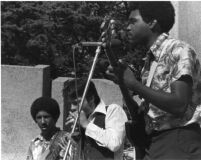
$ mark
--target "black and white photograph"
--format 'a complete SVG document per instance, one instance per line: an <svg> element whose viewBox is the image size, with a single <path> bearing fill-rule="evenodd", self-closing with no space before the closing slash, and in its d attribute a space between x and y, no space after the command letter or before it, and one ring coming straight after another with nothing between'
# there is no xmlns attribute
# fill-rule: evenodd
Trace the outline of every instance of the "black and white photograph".
<svg viewBox="0 0 201 160"><path fill-rule="evenodd" d="M201 160L201 1L91 1L17 1L0 1L1 9L1 110L0 116L1 120L1 155L0 159L5 160Z"/></svg>

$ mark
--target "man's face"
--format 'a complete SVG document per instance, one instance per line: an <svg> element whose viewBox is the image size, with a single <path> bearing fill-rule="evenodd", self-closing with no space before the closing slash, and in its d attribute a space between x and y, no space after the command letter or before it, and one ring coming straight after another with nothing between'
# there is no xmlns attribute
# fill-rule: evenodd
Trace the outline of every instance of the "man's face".
<svg viewBox="0 0 201 160"><path fill-rule="evenodd" d="M83 102L82 109L86 114L88 117L94 110L94 109L90 102L87 101L85 97L85 100ZM78 110L79 105L80 107L82 97L78 97L78 98L71 101L71 111L73 112L77 110Z"/></svg>
<svg viewBox="0 0 201 160"><path fill-rule="evenodd" d="M134 46L138 44L146 45L148 37L151 31L148 24L145 22L144 21L139 11L140 10L134 10L130 13L129 17L127 29L127 35L128 41L130 45Z"/></svg>
<svg viewBox="0 0 201 160"><path fill-rule="evenodd" d="M47 134L47 133L51 133L51 132L55 127L56 123L52 116L48 113L45 111L39 111L36 115L36 122L41 130L41 132Z"/></svg>

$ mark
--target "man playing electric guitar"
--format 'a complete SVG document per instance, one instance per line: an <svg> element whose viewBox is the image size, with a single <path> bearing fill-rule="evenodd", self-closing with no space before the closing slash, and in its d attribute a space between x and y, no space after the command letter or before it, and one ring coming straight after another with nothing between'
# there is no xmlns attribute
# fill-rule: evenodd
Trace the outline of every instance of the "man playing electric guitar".
<svg viewBox="0 0 201 160"><path fill-rule="evenodd" d="M142 103L140 107L144 109L145 115L145 127L149 142L147 146L145 155L142 159L147 160L158 159L162 160L169 159L201 159L201 135L198 123L190 121L196 108L196 106L191 99L197 84L200 65L195 52L193 48L188 44L179 40L174 39L168 34L174 23L174 9L171 2L129 2L130 15L128 19L127 34L129 44L132 46L139 44L146 46L147 50L147 56L144 67L142 71L142 83L138 82L131 69L123 64L109 68L110 73L114 72L117 78L124 87L134 92L144 99L146 103ZM132 104L128 106L132 109Z"/></svg>

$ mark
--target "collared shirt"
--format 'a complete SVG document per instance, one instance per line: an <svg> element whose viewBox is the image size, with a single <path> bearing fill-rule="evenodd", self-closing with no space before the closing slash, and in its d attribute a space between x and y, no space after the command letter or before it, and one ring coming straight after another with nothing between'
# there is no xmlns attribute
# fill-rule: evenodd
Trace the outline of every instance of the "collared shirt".
<svg viewBox="0 0 201 160"><path fill-rule="evenodd" d="M199 76L200 65L195 52L193 48L184 42L174 39L167 35L168 34L162 33L157 39L150 49L153 55L155 60L158 64L155 71L150 87L155 90L159 90L170 93L171 92L170 87L171 83L177 80L183 75L188 75L192 77L193 83L193 89L196 88L197 83ZM196 107L193 103L189 103L186 112L182 118L175 117L175 116L160 109L152 104L149 104L148 107L144 106L148 111L146 118L146 127L150 130L163 130L186 125L192 116L194 112ZM148 66L147 68L145 63L145 66L142 71L142 83L145 85L150 71ZM142 105L146 105L146 103L142 103Z"/></svg>
<svg viewBox="0 0 201 160"><path fill-rule="evenodd" d="M65 152L65 149L67 143L65 139L66 137L67 139L67 132L61 131L57 131L52 137L50 141L47 141L43 136L39 135L31 141L28 151L27 157L26 160L38 160L42 157L45 156L45 157L47 156L46 153L51 153L48 150L50 146L52 141L54 141L55 138L59 132L63 132L63 133L59 135L63 135L64 136L58 136L59 140L57 140L57 145L55 149L56 149L61 146L65 148L62 148L61 148L58 155L56 156L55 160L62 160ZM75 146L73 148L71 144L70 150L71 151L69 151L71 155L70 156L76 156L71 154L73 154L73 152L75 153L76 151L72 151L76 149ZM65 136L62 134L66 134L66 136ZM67 156L67 160L69 157L69 156ZM74 143L73 145L75 145Z"/></svg>
<svg viewBox="0 0 201 160"><path fill-rule="evenodd" d="M127 121L127 117L123 109L119 105L115 104L113 104L109 105L107 110L106 111L106 106L102 100L101 101L94 111L90 116L89 119L90 122L87 127L85 133L86 136L90 137L96 141L99 146L101 146L105 147L114 152L114 159L117 160L122 160L123 158L123 151L125 135L125 122ZM105 120L105 129L99 127L93 123L94 119L93 115L98 112L102 113L106 115Z"/></svg>

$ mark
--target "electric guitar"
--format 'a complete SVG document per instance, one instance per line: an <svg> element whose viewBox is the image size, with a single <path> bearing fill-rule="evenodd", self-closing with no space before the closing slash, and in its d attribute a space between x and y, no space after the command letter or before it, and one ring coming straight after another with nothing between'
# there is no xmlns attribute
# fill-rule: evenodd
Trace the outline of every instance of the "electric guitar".
<svg viewBox="0 0 201 160"><path fill-rule="evenodd" d="M130 95L129 91L123 83L124 82L119 82L118 84L119 86L124 99L127 107L131 115L132 119L132 123L126 123L126 132L127 136L132 144L134 145L138 152L136 157L141 157L144 155L145 151L145 147L146 147L148 142L147 137L146 130L145 132L145 127L144 112L139 112L139 107L137 103L137 102L134 101L132 96ZM114 53L115 49L114 51L111 46L106 45L105 51L108 59L109 60L112 67L117 67L119 64L118 60ZM120 42L114 42L111 40L110 44L117 44ZM133 72L134 70L130 65L127 65ZM117 47L116 50L118 50L118 46L114 46L114 48ZM119 40L115 40L113 41L117 41Z"/></svg>

